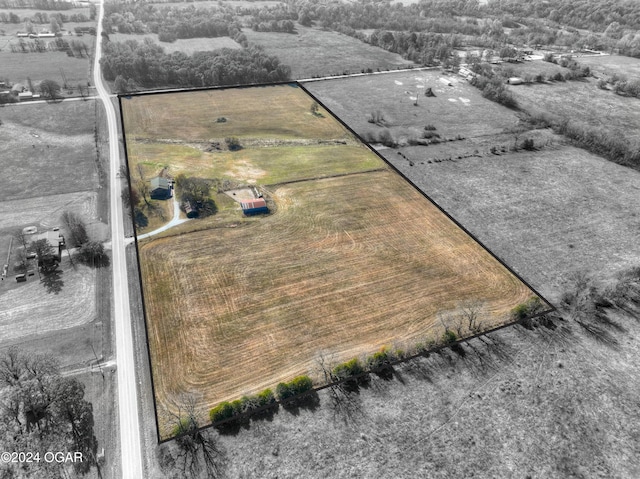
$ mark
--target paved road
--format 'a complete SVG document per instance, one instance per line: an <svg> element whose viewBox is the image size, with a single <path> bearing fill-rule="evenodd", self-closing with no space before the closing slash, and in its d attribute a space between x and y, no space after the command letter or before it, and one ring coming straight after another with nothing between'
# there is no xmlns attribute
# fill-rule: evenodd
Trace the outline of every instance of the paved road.
<svg viewBox="0 0 640 479"><path fill-rule="evenodd" d="M171 221L163 226L159 228L148 233L143 234L136 237L139 239L143 239L157 234L167 230L176 225L181 224L190 220L188 219L180 219L180 213L179 204L177 200L173 196L174 212L173 217Z"/></svg>
<svg viewBox="0 0 640 479"><path fill-rule="evenodd" d="M123 223L124 218L121 197L121 185L118 176L119 164L119 140L115 108L102 81L99 63L102 49L102 21L104 14L104 0L100 0L94 69L94 83L105 108L109 130L110 180L111 189L110 200L110 218L112 239L113 305L116 345L119 426L120 434L122 479L143 479L143 472L140 436L133 341L129 299Z"/></svg>

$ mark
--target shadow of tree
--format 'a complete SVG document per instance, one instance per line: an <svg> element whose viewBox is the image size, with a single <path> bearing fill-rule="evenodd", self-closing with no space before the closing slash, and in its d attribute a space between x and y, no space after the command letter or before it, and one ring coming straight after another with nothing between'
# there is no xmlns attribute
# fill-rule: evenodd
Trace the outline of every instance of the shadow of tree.
<svg viewBox="0 0 640 479"><path fill-rule="evenodd" d="M61 290L64 284L64 282L61 277L62 271L57 268L57 265L55 268L45 273L43 273L40 281L44 286L48 294L49 293L58 294Z"/></svg>

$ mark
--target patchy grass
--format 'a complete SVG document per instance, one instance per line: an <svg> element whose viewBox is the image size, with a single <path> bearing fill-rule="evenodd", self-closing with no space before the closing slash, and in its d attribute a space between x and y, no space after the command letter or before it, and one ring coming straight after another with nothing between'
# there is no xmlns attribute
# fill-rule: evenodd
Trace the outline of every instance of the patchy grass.
<svg viewBox="0 0 640 479"><path fill-rule="evenodd" d="M133 169L137 163L142 163L146 173L151 177L166 166L169 174L175 176L181 173L205 178L230 179L249 184L271 184L368 170L383 167L384 163L370 153L368 148L356 144L344 145L316 145L302 146L298 145L256 148L249 148L234 152L225 151L216 153L209 153L193 147L181 145L149 143L133 143L129 148L129 157ZM292 163L296 163L296 168L291 168Z"/></svg>
<svg viewBox="0 0 640 479"><path fill-rule="evenodd" d="M302 26L296 23L297 34L293 34L273 32L256 32L246 28L243 32L249 41L263 46L268 54L277 56L283 64L290 66L292 71L291 78L297 79L346 73L359 73L364 69L380 70L395 69L414 64L398 55L367 44L356 39L340 33Z"/></svg>
<svg viewBox="0 0 640 479"><path fill-rule="evenodd" d="M3 123L0 127L4 145L0 153L0 161L9 173L11 181L5 183L0 191L0 201L13 200L92 190L97 187L98 181L95 144L93 136L95 117L95 103L91 101L38 105L17 105L5 106L1 113Z"/></svg>
<svg viewBox="0 0 640 479"><path fill-rule="evenodd" d="M172 43L164 42L159 42L157 34L150 33L142 35L116 33L108 35L111 41L122 42L129 40L134 40L141 43L148 38L163 47L165 52L168 54L175 52L181 52L190 55L198 51L209 51L222 48L241 49L242 46L229 37L203 38L179 39Z"/></svg>

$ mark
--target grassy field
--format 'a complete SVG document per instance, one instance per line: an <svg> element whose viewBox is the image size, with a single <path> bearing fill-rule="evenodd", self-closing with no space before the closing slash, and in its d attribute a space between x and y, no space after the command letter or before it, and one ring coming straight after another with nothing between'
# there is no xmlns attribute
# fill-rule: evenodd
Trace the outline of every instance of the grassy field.
<svg viewBox="0 0 640 479"><path fill-rule="evenodd" d="M210 90L163 95L141 95L121 100L126 128L127 141L145 139L170 139L184 142L195 141L220 141L233 135L241 140L248 137L255 139L289 139L312 138L318 140L352 139L351 135L340 125L333 120L320 107L319 112L322 116L313 116L310 110L313 100L301 89L293 84L287 87L275 86ZM217 118L226 118L225 122L218 122ZM181 118L177 125L175 118Z"/></svg>
<svg viewBox="0 0 640 479"><path fill-rule="evenodd" d="M592 71L607 75L611 75L617 73L625 76L630 79L640 77L640 59L631 57L614 55L597 56L595 55L588 55L576 58L577 63L588 65Z"/></svg>
<svg viewBox="0 0 640 479"><path fill-rule="evenodd" d="M204 152L197 148L181 145L149 143L134 144L129 149L129 156L135 159L132 163L142 162L149 178L154 176L167 165L167 172L171 175L175 176L181 173L206 178L228 178L247 184L271 184L330 175L344 174L378 168L385 164L376 157L371 155L367 148L356 144L340 145L279 146L260 148L251 148L234 152L225 151L217 153ZM296 163L296 169L291 168L292 163Z"/></svg>
<svg viewBox="0 0 640 479"><path fill-rule="evenodd" d="M14 53L3 50L0 54L0 62L3 78L7 78L13 83L21 83L27 86L27 78L31 78L34 83L45 79L57 81L62 87L63 79L60 72L62 68L69 84L75 88L79 84L85 86L90 79L90 62L88 58L79 58L69 57L65 52L23 53Z"/></svg>
<svg viewBox="0 0 640 479"><path fill-rule="evenodd" d="M483 304L483 328L491 328L511 321L510 310L535 294L411 186L366 149L353 145L349 133L324 112L321 119L308 113L308 101L287 101L305 94L300 88L280 87L218 91L217 107L239 110L229 116L241 126L236 133L251 146L236 152L214 153L225 159L213 168L210 159L184 154L187 133L200 138L220 125L197 111L173 137L164 136L177 117L161 107L162 100L172 106L178 97L187 112L192 98L183 94L133 97L131 102L123 102L127 139L138 134L147 138L129 145L129 163L143 162L150 168L154 157L178 171L214 174L261 185L274 207L270 216L244 221L238 216L236 222L187 234L182 232L140 242L139 250L155 389L162 437L170 433L162 414L182 392L198 392L202 409L259 390L299 374L313 374L318 356L327 352L336 362L374 352L387 344L406 349L425 339L439 340L447 322L438 315L455 312L462 302L476 300ZM261 106L252 95L257 90L267 101L265 109L281 134L273 140L313 138L313 125L319 125L318 137L349 138L350 144L326 145L264 146L250 141L258 136L263 142L272 127L258 112ZM164 113L153 127L163 135L164 145L146 144L153 123L140 121L141 114L152 116L150 106ZM183 153L172 157L165 154L168 145ZM193 93L193 103L200 106L202 92ZM243 113L256 121L253 133L248 119L241 121ZM278 186L267 186L285 180L305 180ZM317 176L348 175L321 179ZM137 154L148 147L147 156Z"/></svg>
<svg viewBox="0 0 640 479"><path fill-rule="evenodd" d="M296 24L297 34L270 32L258 32L248 29L242 30L249 42L258 44L263 46L268 54L277 56L283 64L290 66L292 71L291 78L297 79L338 74L345 72L358 73L365 69L370 68L374 71L378 70L393 69L413 64L398 55L364 43L354 38L335 32L306 27Z"/></svg>
<svg viewBox="0 0 640 479"><path fill-rule="evenodd" d="M550 84L537 84L513 86L509 88L521 107L527 111L538 112L546 112L597 128L616 136L621 136L636 142L640 142L640 117L637 113L639 104L638 99L619 96L611 91L598 89L595 78L589 78L583 81L557 82Z"/></svg>
<svg viewBox="0 0 640 479"><path fill-rule="evenodd" d="M434 125L441 136L453 138L459 135L470 137L489 135L498 133L517 124L518 118L515 113L508 110L483 98L478 90L459 77L452 75L444 75L435 70L427 70L375 75L306 83L305 87L359 134L380 131L381 127L368 123L371 113L379 110L384 116L386 125L397 138L421 135L424 125ZM423 92L430 86L436 97L425 97ZM414 101L410 98L419 92L418 106L414 106ZM440 79L447 79L453 86L446 86Z"/></svg>
<svg viewBox="0 0 640 479"><path fill-rule="evenodd" d="M242 49L242 46L229 37L205 38L179 39L172 43L162 42L158 41L158 35L152 33L141 35L116 33L108 35L111 41L122 42L129 40L134 40L142 43L147 37L163 47L165 52L168 54L175 52L181 52L190 55L198 51L209 51L222 48Z"/></svg>
<svg viewBox="0 0 640 479"><path fill-rule="evenodd" d="M11 172L11 181L5 184L0 192L0 201L6 201L92 190L96 188L98 179L95 157L95 145L93 137L95 117L95 102L90 100L85 102L70 102L41 105L15 105L5 106L0 112L2 138L4 147L0 153L0 161L6 170Z"/></svg>

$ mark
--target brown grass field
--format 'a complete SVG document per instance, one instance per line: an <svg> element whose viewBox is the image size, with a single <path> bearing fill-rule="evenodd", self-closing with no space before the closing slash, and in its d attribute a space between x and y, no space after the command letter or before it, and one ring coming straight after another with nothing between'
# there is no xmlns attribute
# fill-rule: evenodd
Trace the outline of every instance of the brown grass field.
<svg viewBox="0 0 640 479"><path fill-rule="evenodd" d="M248 222L155 239L142 241L139 247L155 391L162 438L172 429L164 420L164 413L180 394L187 392L199 394L202 412L221 401L253 393L299 374L314 374L319 354L328 354L337 362L371 353L388 344L407 349L424 340L438 340L444 331L441 315L455 311L465 300L483 303L483 328L492 328L511 321L510 309L534 296L533 292L409 184L370 153L369 167L377 163L378 170L358 173L363 161L349 153L349 144L334 150L331 155L357 167L344 177L307 180L269 188L256 177L276 206L274 214ZM258 91L269 101L267 109L273 124L281 125L287 138L311 137L315 124L320 124L318 136L351 136L327 114L320 120L307 113L309 99L298 104L285 99L306 94L300 89L284 87L220 90L218 102L227 102L256 120L255 137L264 138L271 127L253 112L261 107L250 94L242 101L242 93ZM162 100L171 106L179 96L181 107L189 111L190 98L183 94L142 96L123 102L126 138L146 137L153 128L164 136L177 116L165 111L156 124L141 122L137 107L147 114L150 105L160 110ZM181 127L173 138L176 144L188 134L205 138L206 127L197 123L197 111L187 122L192 128ZM271 168L277 169L288 163L290 179L300 180L306 165L289 157ZM240 138L251 138L250 122L241 123L239 113L230 117L243 126L238 130ZM336 163L327 160L325 176L343 172ZM129 161L136 164L135 151L128 142ZM304 148L296 144L297 155L304 156ZM271 148L254 147L256 155ZM202 91L192 101L199 106ZM274 111L272 104L287 105ZM273 103L279 92L281 101Z"/></svg>
<svg viewBox="0 0 640 479"><path fill-rule="evenodd" d="M272 32L256 32L248 28L243 30L249 42L263 46L268 54L277 56L282 63L291 67L291 79L298 79L339 74L344 72L359 73L364 69L370 68L374 71L379 70L394 69L414 64L399 55L364 43L354 38L335 32L306 27L296 24L296 34L292 34Z"/></svg>

